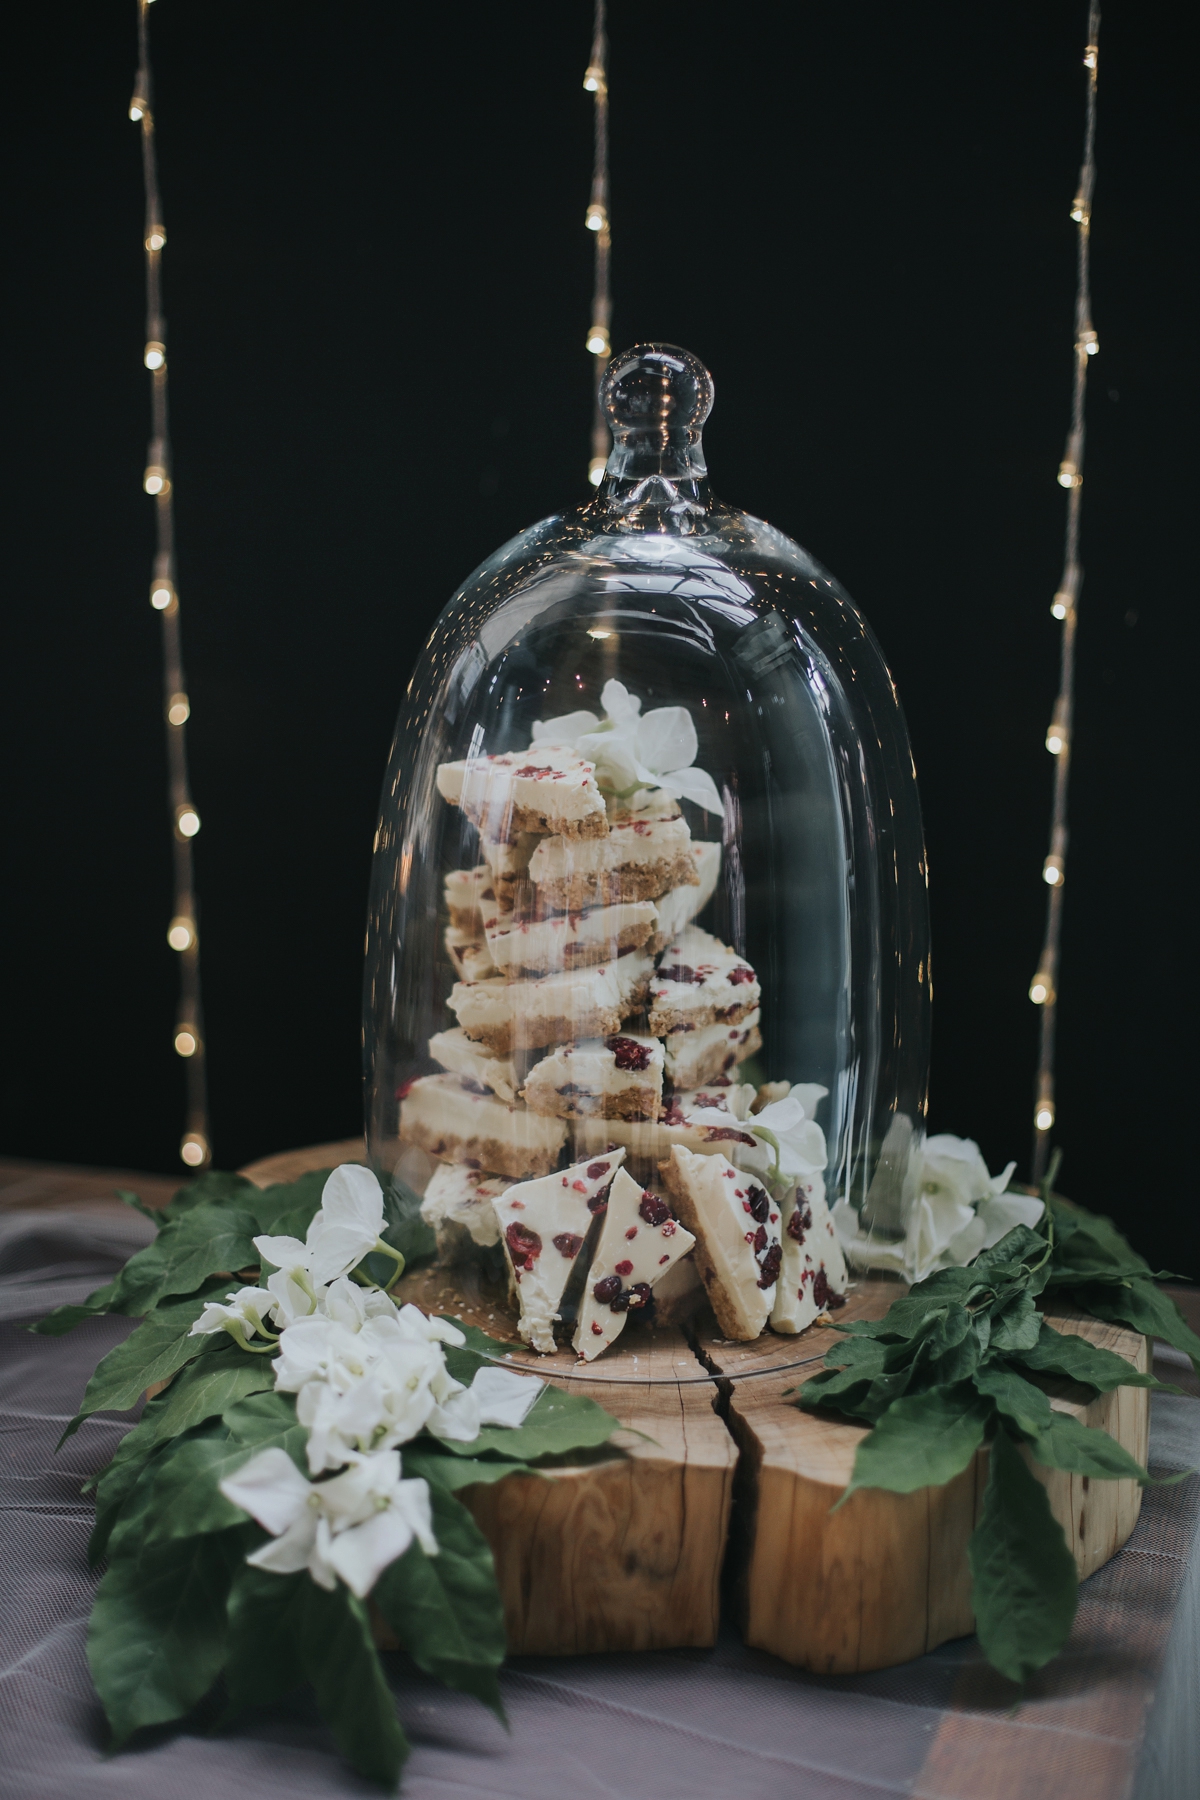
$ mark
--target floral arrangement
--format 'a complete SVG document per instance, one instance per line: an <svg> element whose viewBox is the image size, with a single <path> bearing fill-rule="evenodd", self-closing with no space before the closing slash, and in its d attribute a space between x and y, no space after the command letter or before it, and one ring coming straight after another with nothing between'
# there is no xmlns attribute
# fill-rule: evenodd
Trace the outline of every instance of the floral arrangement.
<svg viewBox="0 0 1200 1800"><path fill-rule="evenodd" d="M262 1190L238 1176L206 1174L153 1217L158 1237L83 1305L60 1307L33 1329L54 1336L99 1313L128 1314L143 1322L99 1363L64 1439L95 1411L131 1409L146 1391L152 1396L108 1466L91 1483L98 1507L89 1560L108 1563L95 1598L87 1642L91 1671L118 1747L140 1728L182 1718L222 1679L228 1718L308 1680L344 1754L361 1774L394 1786L408 1749L375 1646L384 1625L422 1669L503 1715L496 1676L504 1655L504 1615L488 1544L455 1492L604 1444L618 1423L597 1405L503 1366L506 1345L392 1299L386 1290L411 1257L430 1253L434 1240L402 1188L385 1193L370 1170L352 1165Z"/></svg>
<svg viewBox="0 0 1200 1800"><path fill-rule="evenodd" d="M532 744L571 748L594 763L596 780L601 790L619 799L628 797L642 787L659 789L677 799L687 799L720 816L725 808L711 775L694 766L699 741L689 710L680 706L657 708L642 716L641 703L619 680L610 679L602 689L603 720L587 709L533 724Z"/></svg>

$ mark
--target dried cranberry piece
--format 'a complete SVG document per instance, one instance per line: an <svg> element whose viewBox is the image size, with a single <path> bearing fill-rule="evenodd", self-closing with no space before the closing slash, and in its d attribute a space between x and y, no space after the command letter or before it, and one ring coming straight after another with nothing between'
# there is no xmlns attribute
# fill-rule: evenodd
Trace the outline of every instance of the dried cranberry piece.
<svg viewBox="0 0 1200 1800"><path fill-rule="evenodd" d="M673 1099L660 1115L659 1123L668 1126L682 1126L685 1122L685 1114L678 1101Z"/></svg>
<svg viewBox="0 0 1200 1800"><path fill-rule="evenodd" d="M705 1128L705 1138L707 1142L732 1141L743 1143L751 1147L756 1147L757 1141L752 1135L730 1128Z"/></svg>
<svg viewBox="0 0 1200 1800"><path fill-rule="evenodd" d="M643 1282L633 1283L628 1291L627 1307L631 1310L643 1307L649 1303L651 1296L650 1284Z"/></svg>
<svg viewBox="0 0 1200 1800"><path fill-rule="evenodd" d="M619 1277L615 1275L610 1275L597 1281L593 1289L593 1296L597 1302L604 1304L612 1302L621 1292L622 1284Z"/></svg>
<svg viewBox="0 0 1200 1800"><path fill-rule="evenodd" d="M609 1303L610 1310L616 1313L625 1312L630 1305L629 1291L620 1291L612 1297Z"/></svg>
<svg viewBox="0 0 1200 1800"><path fill-rule="evenodd" d="M755 971L747 965L737 964L729 973L727 979L731 985L740 985L750 983L756 980Z"/></svg>
<svg viewBox="0 0 1200 1800"><path fill-rule="evenodd" d="M748 1190L749 1200L748 1209L755 1220L761 1224L765 1224L769 1215L770 1207L769 1199L764 1189L753 1184Z"/></svg>
<svg viewBox="0 0 1200 1800"><path fill-rule="evenodd" d="M640 1217L648 1224L656 1227L663 1224L671 1215L669 1206L659 1197L648 1191L644 1191L638 1209Z"/></svg>
<svg viewBox="0 0 1200 1800"><path fill-rule="evenodd" d="M633 1272L633 1263L628 1260L624 1260L614 1265L616 1274L622 1277L626 1277Z"/></svg>
<svg viewBox="0 0 1200 1800"><path fill-rule="evenodd" d="M645 1070L649 1065L652 1053L650 1048L629 1037L615 1036L606 1039L606 1046L613 1054L616 1067L624 1071L635 1072Z"/></svg>
<svg viewBox="0 0 1200 1800"><path fill-rule="evenodd" d="M597 1322L593 1321L591 1327L592 1333L595 1335L602 1335L602 1326Z"/></svg>
<svg viewBox="0 0 1200 1800"><path fill-rule="evenodd" d="M798 1203L788 1222L787 1233L797 1244L803 1244L807 1232L812 1226L813 1221L811 1207L805 1203Z"/></svg>
<svg viewBox="0 0 1200 1800"><path fill-rule="evenodd" d="M661 966L657 972L657 979L670 982L678 982L692 984L702 984L705 977L687 965L677 964L666 966Z"/></svg>
<svg viewBox="0 0 1200 1800"><path fill-rule="evenodd" d="M761 1256L766 1249L768 1240L765 1226L760 1224L757 1228L753 1238L753 1247L756 1258Z"/></svg>
<svg viewBox="0 0 1200 1800"><path fill-rule="evenodd" d="M816 1272L813 1283L813 1298L819 1308L824 1309L832 1305L840 1305L845 1303L843 1297L834 1295L831 1289L825 1269L822 1267Z"/></svg>
<svg viewBox="0 0 1200 1800"><path fill-rule="evenodd" d="M831 1289L828 1295L826 1305L829 1310L836 1310L846 1304L846 1296L837 1293Z"/></svg>
<svg viewBox="0 0 1200 1800"><path fill-rule="evenodd" d="M565 1258L572 1259L577 1256L584 1242L583 1236L568 1232L564 1232L554 1236L552 1240L553 1244Z"/></svg>
<svg viewBox="0 0 1200 1800"><path fill-rule="evenodd" d="M587 1202L587 1209L593 1214L599 1214L607 1211L607 1195L603 1193L591 1197Z"/></svg>
<svg viewBox="0 0 1200 1800"><path fill-rule="evenodd" d="M782 1254L781 1246L776 1242L768 1250L762 1262L758 1285L760 1289L765 1289L775 1284L778 1278L781 1266Z"/></svg>
<svg viewBox="0 0 1200 1800"><path fill-rule="evenodd" d="M542 1240L538 1234L521 1223L514 1221L507 1226L505 1237L515 1267L528 1271L532 1269L534 1262L542 1250Z"/></svg>
<svg viewBox="0 0 1200 1800"><path fill-rule="evenodd" d="M606 1162L597 1161L588 1165L586 1172L589 1179L594 1180L599 1180L602 1176L608 1172L610 1165Z"/></svg>

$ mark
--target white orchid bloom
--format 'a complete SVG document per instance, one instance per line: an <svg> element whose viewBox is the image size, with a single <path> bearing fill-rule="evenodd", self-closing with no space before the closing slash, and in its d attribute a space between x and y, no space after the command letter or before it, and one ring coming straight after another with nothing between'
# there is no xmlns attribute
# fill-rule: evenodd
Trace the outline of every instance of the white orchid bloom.
<svg viewBox="0 0 1200 1800"><path fill-rule="evenodd" d="M737 1130L754 1136L772 1154L772 1179L788 1180L811 1175L825 1168L829 1158L823 1129L810 1117L802 1095L808 1096L811 1108L829 1090L807 1083L804 1088L796 1087L783 1099L771 1103L737 1123ZM693 1111L690 1118L695 1124L726 1127L730 1125L729 1114L713 1107Z"/></svg>
<svg viewBox="0 0 1200 1800"><path fill-rule="evenodd" d="M282 1449L276 1446L253 1457L242 1469L219 1483L222 1492L272 1534L272 1540L246 1558L249 1563L280 1574L306 1570L320 1586L332 1590L339 1576L360 1599L367 1596L381 1572L407 1550L415 1537L430 1556L437 1553L428 1488L424 1479L402 1480L400 1458L395 1450L360 1459L340 1475L316 1485L307 1481Z"/></svg>
<svg viewBox="0 0 1200 1800"><path fill-rule="evenodd" d="M683 707L660 708L641 716L641 701L614 678L606 683L601 696L606 718L582 711L533 724L533 743L568 746L595 763L598 782L623 797L639 787L659 788L677 798L686 798L721 816L725 806L709 773L693 767L699 744L690 713Z"/></svg>
<svg viewBox="0 0 1200 1800"><path fill-rule="evenodd" d="M275 1339L264 1322L274 1303L274 1296L268 1291L255 1287L244 1287L227 1295L224 1303L210 1301L192 1326L189 1335L212 1335L224 1329L244 1348L250 1348L247 1339L257 1334L269 1338L273 1347Z"/></svg>
<svg viewBox="0 0 1200 1800"><path fill-rule="evenodd" d="M344 1277L373 1251L381 1250L403 1267L403 1257L383 1242L383 1193L377 1178L368 1168L347 1164L334 1169L323 1188L321 1206L311 1219L304 1242L290 1235L259 1235L252 1240L263 1262L278 1272L266 1283L275 1297L275 1317L284 1326L319 1309L328 1286Z"/></svg>
<svg viewBox="0 0 1200 1800"><path fill-rule="evenodd" d="M991 1177L977 1143L947 1134L940 1134L926 1139L921 1148L917 1190L926 1196L949 1198L961 1204L971 1205L1004 1192L1016 1166L1012 1160L1000 1175Z"/></svg>

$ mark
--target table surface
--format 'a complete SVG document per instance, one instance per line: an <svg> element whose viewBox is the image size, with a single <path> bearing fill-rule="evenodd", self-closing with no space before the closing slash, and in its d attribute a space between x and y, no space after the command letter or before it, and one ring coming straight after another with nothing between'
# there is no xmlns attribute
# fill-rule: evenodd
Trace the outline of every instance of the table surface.
<svg viewBox="0 0 1200 1800"><path fill-rule="evenodd" d="M1020 1694L986 1666L972 1637L898 1668L860 1677L816 1678L743 1646L728 1625L713 1650L561 1659L515 1658L501 1677L511 1735L476 1705L427 1681L399 1655L385 1659L413 1751L401 1787L408 1800L517 1800L569 1791L585 1800L778 1800L864 1800L911 1794L927 1800L1018 1800L1043 1791L1057 1800L1182 1800L1200 1792L1200 1713L1194 1701L1200 1653L1200 1480L1148 1488L1138 1526L1126 1547L1082 1586L1077 1619L1067 1650ZM373 1793L346 1768L304 1696L217 1736L202 1711L181 1733L147 1733L137 1749L108 1760L103 1721L83 1654L93 1584L84 1553L92 1513L79 1485L111 1455L131 1416L97 1416L56 1455L54 1445L97 1358L131 1328L129 1320L95 1319L62 1340L31 1337L23 1327L54 1305L83 1297L153 1233L150 1224L115 1198L122 1187L159 1207L180 1184L176 1178L48 1165L0 1159L0 1561L8 1594L0 1615L0 1795L29 1800L121 1795L123 1800L219 1800ZM1158 1357L1156 1372L1186 1390L1186 1397L1154 1395L1151 1467L1157 1474L1200 1465L1200 1384L1190 1372ZM1196 1324L1197 1293L1175 1290Z"/></svg>

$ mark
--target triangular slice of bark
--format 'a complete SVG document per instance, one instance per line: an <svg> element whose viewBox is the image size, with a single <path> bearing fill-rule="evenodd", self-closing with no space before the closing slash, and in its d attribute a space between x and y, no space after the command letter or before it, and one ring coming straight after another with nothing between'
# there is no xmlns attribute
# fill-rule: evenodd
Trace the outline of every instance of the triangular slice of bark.
<svg viewBox="0 0 1200 1800"><path fill-rule="evenodd" d="M789 1334L801 1332L822 1313L842 1305L848 1282L845 1260L826 1205L824 1179L819 1173L801 1180L782 1203L782 1261L770 1323L774 1331Z"/></svg>
<svg viewBox="0 0 1200 1800"><path fill-rule="evenodd" d="M647 1307L655 1284L694 1247L695 1237L675 1220L668 1205L660 1196L644 1190L622 1169L613 1181L599 1239L586 1282L573 1344L579 1356L590 1361L608 1347L622 1331L628 1315Z"/></svg>
<svg viewBox="0 0 1200 1800"><path fill-rule="evenodd" d="M727 1338L747 1342L757 1337L765 1326L772 1305L781 1261L780 1211L765 1188L718 1154L696 1155L676 1144L661 1171L680 1220L697 1238L695 1258L718 1323Z"/></svg>
<svg viewBox="0 0 1200 1800"><path fill-rule="evenodd" d="M520 1306L519 1334L539 1352L553 1353L556 1348L553 1327L569 1277L597 1213L604 1210L608 1188L625 1155L623 1149L611 1150L589 1161L509 1188L493 1202L518 1294Z"/></svg>

